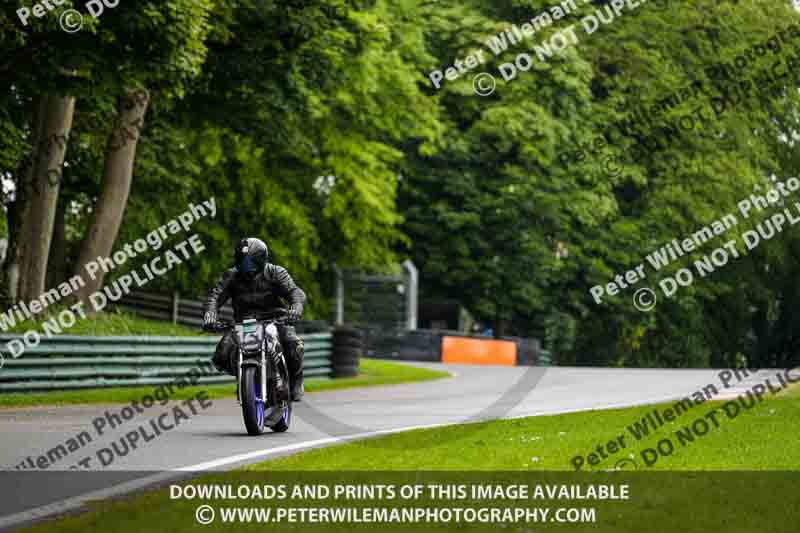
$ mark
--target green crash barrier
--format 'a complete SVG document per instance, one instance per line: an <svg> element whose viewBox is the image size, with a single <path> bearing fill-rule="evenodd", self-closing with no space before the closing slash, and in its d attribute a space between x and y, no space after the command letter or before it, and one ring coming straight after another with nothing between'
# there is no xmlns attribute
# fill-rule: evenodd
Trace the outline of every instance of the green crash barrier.
<svg viewBox="0 0 800 533"><path fill-rule="evenodd" d="M189 337L123 336L94 337L90 336L61 335L42 338L38 346L28 347L20 357L14 359L6 343L23 337L18 335L0 335L0 354L4 360L0 371L0 392L11 392L153 385L166 384L201 370L196 382L206 384L232 382L233 377L210 370L209 361L219 340L218 336ZM300 334L305 344L305 377L331 377L332 334L328 333Z"/></svg>
<svg viewBox="0 0 800 533"><path fill-rule="evenodd" d="M539 357L537 362L537 366L552 366L552 355L550 351L544 350L539 350Z"/></svg>

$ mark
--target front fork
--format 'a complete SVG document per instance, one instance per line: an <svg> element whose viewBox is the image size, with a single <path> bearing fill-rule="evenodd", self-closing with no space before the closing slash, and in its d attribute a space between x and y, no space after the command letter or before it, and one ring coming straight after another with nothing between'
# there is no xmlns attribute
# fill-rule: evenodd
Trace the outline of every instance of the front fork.
<svg viewBox="0 0 800 533"><path fill-rule="evenodd" d="M261 388L260 387L261 396L260 401L266 405L267 403L267 396L266 377L267 371L266 352L262 347L261 354L261 370L260 374ZM239 359L237 367L237 401L240 406L242 403L242 385L241 387L242 372L243 354L241 349L239 349Z"/></svg>
<svg viewBox="0 0 800 533"><path fill-rule="evenodd" d="M267 378L266 376L267 372L266 351L264 344L262 342L261 357L261 371L260 375L261 379L261 401L266 408L267 402L267 391L266 382Z"/></svg>
<svg viewBox="0 0 800 533"><path fill-rule="evenodd" d="M237 401L239 405L242 405L242 394L241 390L242 388L241 384L242 374L242 367L243 357L241 348L238 348L238 355L239 355L238 359L237 372Z"/></svg>

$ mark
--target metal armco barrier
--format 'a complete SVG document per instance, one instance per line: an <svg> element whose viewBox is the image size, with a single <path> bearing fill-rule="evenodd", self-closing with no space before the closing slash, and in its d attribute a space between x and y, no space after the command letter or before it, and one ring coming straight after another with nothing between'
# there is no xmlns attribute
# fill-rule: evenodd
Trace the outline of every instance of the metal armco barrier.
<svg viewBox="0 0 800 533"><path fill-rule="evenodd" d="M219 336L180 337L155 337L117 336L99 337L64 335L42 338L39 346L27 348L20 358L13 358L6 345L10 340L22 338L17 335L0 335L0 353L4 359L4 365L0 370L0 392L73 389L128 386L157 385L173 382L178 378L187 376L192 370L207 369ZM328 333L300 335L305 344L305 377L331 377L332 334ZM233 378L225 374L205 371L196 381L203 384L233 382Z"/></svg>
<svg viewBox="0 0 800 533"><path fill-rule="evenodd" d="M544 350L539 350L538 366L553 366L552 355L550 351Z"/></svg>
<svg viewBox="0 0 800 533"><path fill-rule="evenodd" d="M178 293L166 294L138 291L134 291L123 296L114 306L150 319L169 321L175 323L199 328L203 322L205 301L182 298ZM296 325L296 329L299 334L325 332L329 330L328 323L319 320L309 321L300 320ZM220 319L233 322L233 310L230 304L221 307L219 315Z"/></svg>

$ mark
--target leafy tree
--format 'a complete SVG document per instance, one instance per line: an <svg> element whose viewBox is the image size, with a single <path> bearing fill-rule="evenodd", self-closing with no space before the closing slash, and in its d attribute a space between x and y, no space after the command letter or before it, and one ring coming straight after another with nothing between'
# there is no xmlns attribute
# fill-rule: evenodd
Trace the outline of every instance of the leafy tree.
<svg viewBox="0 0 800 533"><path fill-rule="evenodd" d="M37 297L43 290L61 177L63 153L66 148L76 95L89 97L99 94L113 97L140 83L160 89L159 83L163 83L165 96L181 96L186 80L197 74L204 55L204 39L208 27L205 18L211 3L175 0L122 5L98 19L85 18L88 22L81 32L70 34L61 30L56 15L33 19L21 30L4 32L3 37L9 42L0 72L0 78L14 72L15 85L6 100L30 97L40 91L46 94L37 100L41 117L34 129L32 120L17 126L32 139L30 171L15 168L19 195L13 206L16 225L14 253L10 255L10 272L18 271L21 278L8 280L12 286L19 285L19 297L26 300ZM7 6L3 14L4 26L14 17L15 6ZM108 231L113 234L103 242L113 242L114 223L104 229L96 228L93 235ZM125 202L119 202L112 206L100 206L102 211L124 210ZM106 250L88 245L87 253ZM122 166L130 166L132 152L128 161L118 160ZM34 210L39 216L29 216L30 210Z"/></svg>
<svg viewBox="0 0 800 533"><path fill-rule="evenodd" d="M574 349L558 354L563 361L577 363L687 366L733 364L754 330L749 322L738 322L738 341L725 343L709 333L725 325L703 314L706 305L720 305L734 293L727 276L737 271L731 268L682 292L678 299L663 302L650 314L638 312L630 300L633 290L596 306L588 290L641 263L648 253L672 239L692 232L725 213L766 176L783 168L788 176L794 168L780 164L771 146L784 130L764 131L777 115L794 114L796 93L785 92L776 98L752 99L686 135L666 138L663 125L697 108L698 100L688 101L633 129L623 125L633 107L658 101L675 89L700 79L707 88L718 82L707 78L706 66L722 61L731 62L746 48L774 34L774 6L765 2L726 4L699 2L691 7L666 12L648 4L604 26L559 57L535 66L509 83L500 82L493 96L481 99L470 93L471 78L445 84L440 98L451 135L433 156L418 159L408 171L403 203L414 255L434 293L461 295L462 302L484 320L513 323L512 331L569 339L569 323L576 321ZM448 24L446 8L433 22L438 39L430 41L441 65L480 46L485 37L544 10L542 2L500 3L488 7L478 4L458 7L461 17L481 21L466 31ZM601 155L563 164L556 156L571 144L592 142L602 133L609 143ZM595 2L533 38L539 41L608 3ZM688 264L688 258L647 279L649 283ZM622 162L621 172L609 172L604 163L611 158ZM633 150L650 138L660 141L655 148ZM787 5L782 7L786 20L798 18ZM709 251L725 242L720 238L706 245ZM522 46L497 61L511 61ZM771 64L765 57L753 71Z"/></svg>

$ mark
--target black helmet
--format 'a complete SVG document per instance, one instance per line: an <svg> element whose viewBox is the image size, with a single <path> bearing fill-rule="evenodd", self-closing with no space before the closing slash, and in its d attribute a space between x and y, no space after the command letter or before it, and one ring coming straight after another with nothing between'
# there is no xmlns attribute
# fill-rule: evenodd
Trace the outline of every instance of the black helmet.
<svg viewBox="0 0 800 533"><path fill-rule="evenodd" d="M257 238L246 238L241 240L237 246L235 253L235 265L237 269L242 275L252 278L264 271L268 258L268 249L266 244L261 240Z"/></svg>

